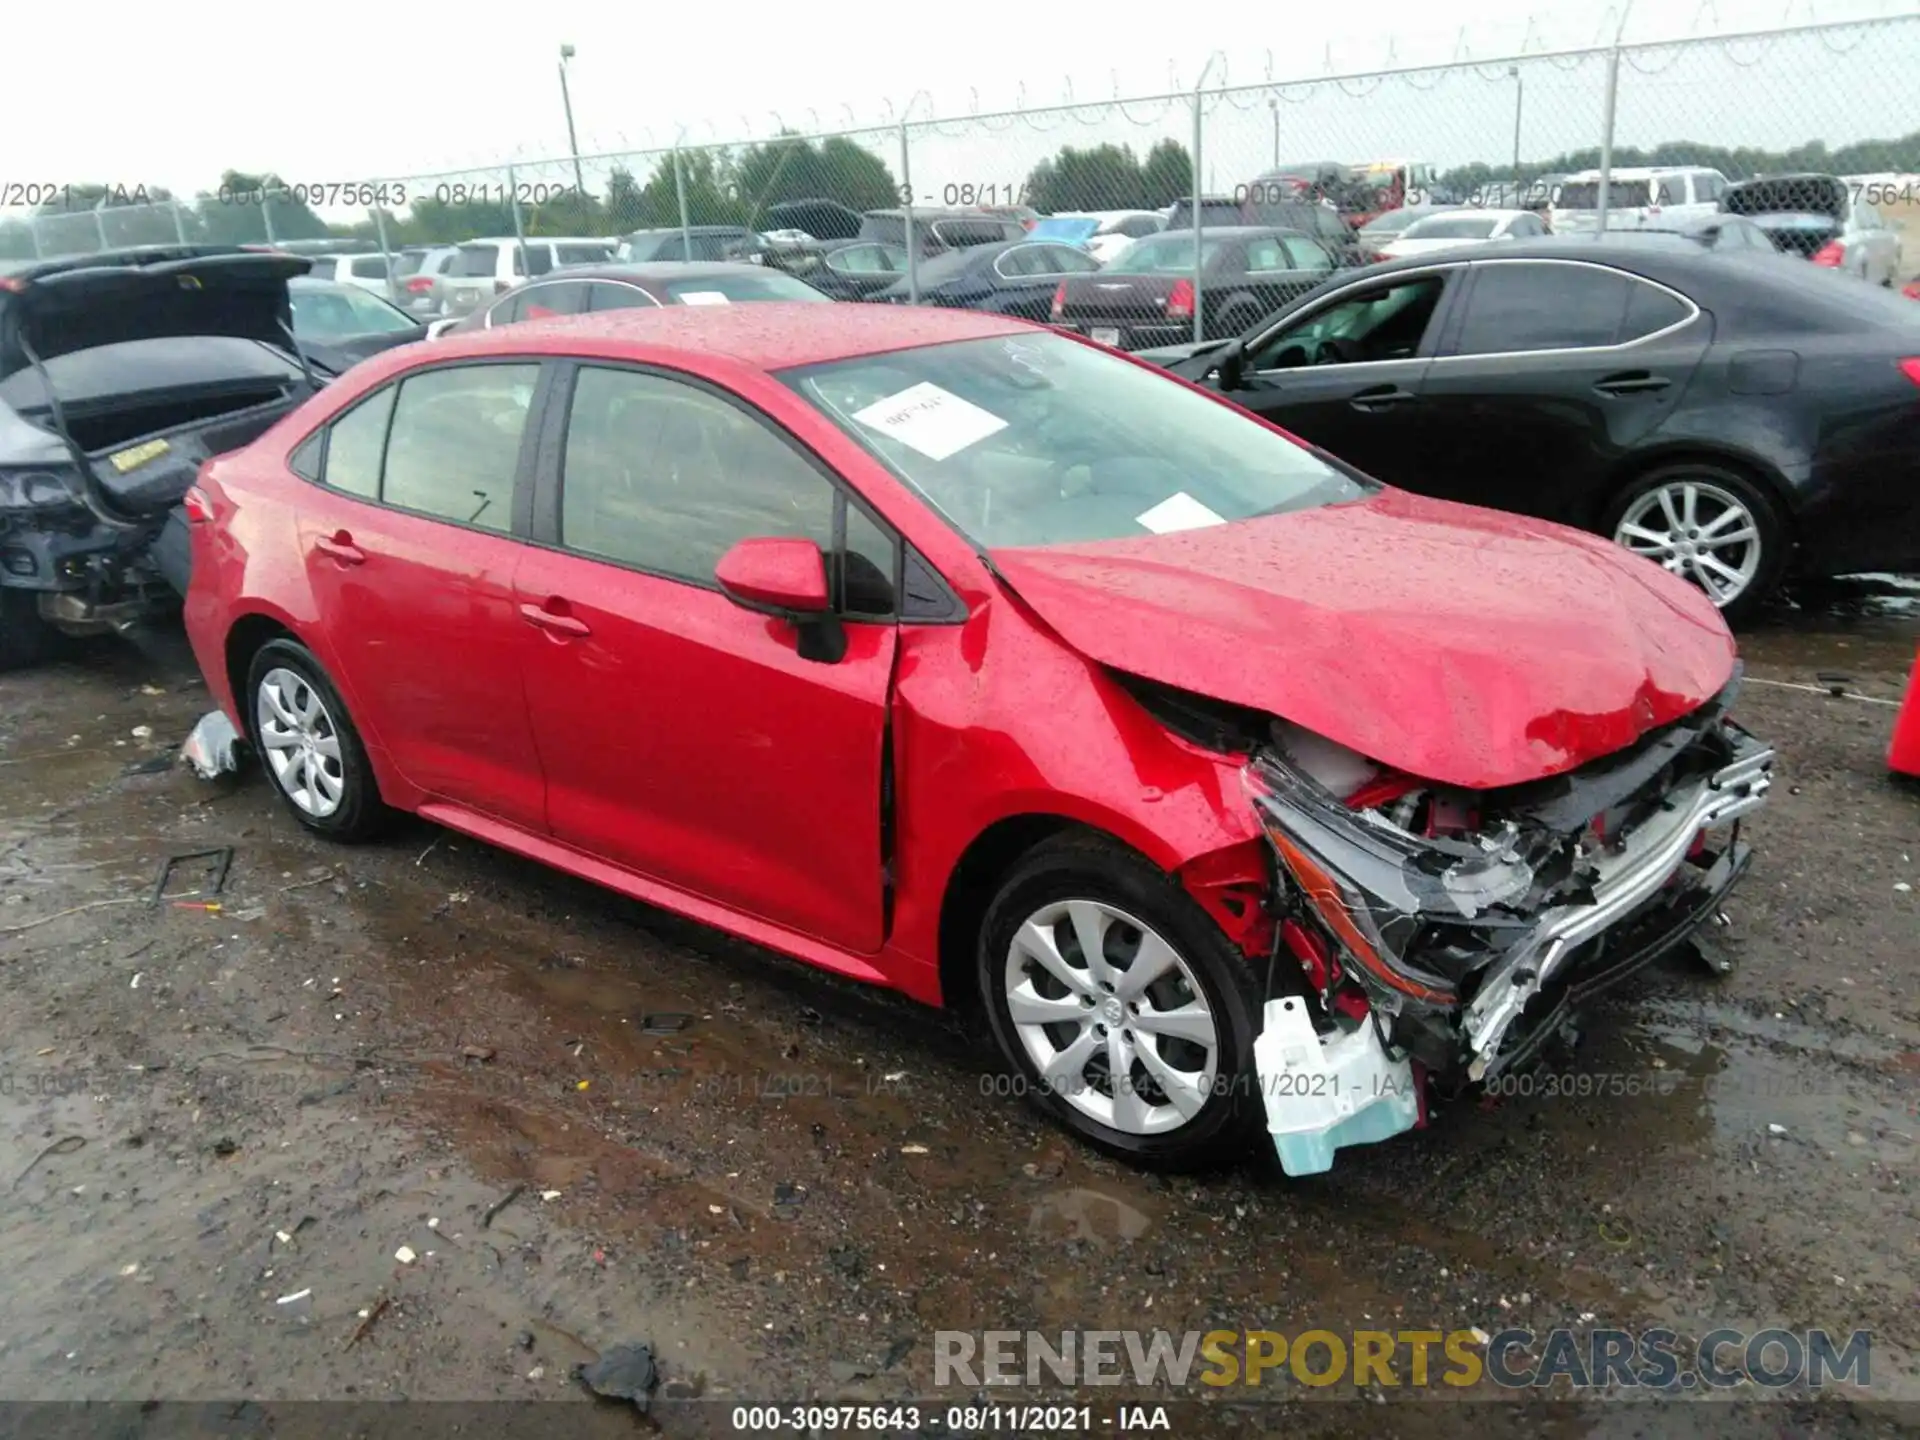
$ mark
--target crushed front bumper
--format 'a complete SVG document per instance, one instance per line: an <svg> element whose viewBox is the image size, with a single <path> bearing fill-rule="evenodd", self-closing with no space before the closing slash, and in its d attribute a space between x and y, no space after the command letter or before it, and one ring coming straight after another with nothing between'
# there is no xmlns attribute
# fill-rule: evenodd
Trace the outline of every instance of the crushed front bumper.
<svg viewBox="0 0 1920 1440"><path fill-rule="evenodd" d="M1738 823L1766 802L1775 754L1725 717L1732 687L1718 702L1634 750L1549 785L1466 798L1477 823L1448 837L1416 833L1376 809L1356 809L1324 789L1284 754L1262 753L1246 774L1276 861L1276 904L1287 920L1277 931L1307 974L1325 1056L1292 1066L1352 1064L1357 1032L1370 1036L1369 1074L1404 1065L1447 1092L1529 1063L1584 1005L1665 954L1712 917L1750 862ZM1355 1133L1350 1113L1311 1116L1301 1105L1274 1102L1295 1080L1257 1058L1276 1146L1321 1170L1336 1145L1372 1140L1391 1118L1403 1130L1415 1123L1403 1106L1375 1106L1364 1133Z"/></svg>

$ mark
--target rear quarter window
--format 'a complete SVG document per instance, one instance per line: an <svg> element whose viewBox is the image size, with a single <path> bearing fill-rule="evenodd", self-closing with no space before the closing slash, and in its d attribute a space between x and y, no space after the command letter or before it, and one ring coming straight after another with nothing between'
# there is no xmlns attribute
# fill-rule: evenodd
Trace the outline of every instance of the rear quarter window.
<svg viewBox="0 0 1920 1440"><path fill-rule="evenodd" d="M495 275L499 261L499 248L490 244L460 246L453 263L451 273L456 276L468 278L489 278Z"/></svg>

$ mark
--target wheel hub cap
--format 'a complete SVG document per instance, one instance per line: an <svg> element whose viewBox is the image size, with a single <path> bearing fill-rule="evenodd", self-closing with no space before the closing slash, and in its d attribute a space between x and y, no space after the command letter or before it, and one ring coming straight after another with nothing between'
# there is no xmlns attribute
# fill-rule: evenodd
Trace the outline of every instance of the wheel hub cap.
<svg viewBox="0 0 1920 1440"><path fill-rule="evenodd" d="M277 784L299 809L317 819L335 813L344 798L345 782L338 731L320 695L295 671L277 667L262 678L256 697L256 720L263 756Z"/></svg>
<svg viewBox="0 0 1920 1440"><path fill-rule="evenodd" d="M1762 543L1756 518L1741 499L1725 488L1703 479L1676 479L1636 499L1621 518L1613 537L1620 545L1697 584L1722 608L1746 592L1757 574L1762 560Z"/></svg>
<svg viewBox="0 0 1920 1440"><path fill-rule="evenodd" d="M1192 1120L1212 1096L1218 1072L1219 1044L1215 1021L1195 973L1169 942L1133 917L1101 901L1078 899L1053 903L1034 912L1016 932L1002 969L1007 1009L1020 1043L1040 1075L1040 1084L1098 1123L1124 1133L1145 1136L1172 1133Z"/></svg>

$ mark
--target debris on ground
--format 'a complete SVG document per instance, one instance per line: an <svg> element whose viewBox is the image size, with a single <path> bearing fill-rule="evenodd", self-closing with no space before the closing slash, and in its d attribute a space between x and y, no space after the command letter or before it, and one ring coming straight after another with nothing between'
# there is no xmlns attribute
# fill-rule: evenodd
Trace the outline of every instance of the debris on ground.
<svg viewBox="0 0 1920 1440"><path fill-rule="evenodd" d="M643 1414L647 1412L659 1377L651 1346L645 1343L615 1345L604 1352L595 1361L577 1366L573 1374L600 1398L629 1401Z"/></svg>
<svg viewBox="0 0 1920 1440"><path fill-rule="evenodd" d="M900 1153L907 1155L923 1155L931 1153L926 1145L916 1143L910 1143L900 1147Z"/></svg>
<svg viewBox="0 0 1920 1440"><path fill-rule="evenodd" d="M409 1265L415 1263L417 1256L415 1251L410 1247L403 1244L394 1253L395 1260L404 1265Z"/></svg>
<svg viewBox="0 0 1920 1440"><path fill-rule="evenodd" d="M479 1223L482 1229L490 1228L493 1222L502 1211L523 1193L526 1187L521 1183L515 1183L499 1199L495 1201L482 1213Z"/></svg>
<svg viewBox="0 0 1920 1440"><path fill-rule="evenodd" d="M202 717L194 726L180 753L199 777L205 780L213 780L222 774L237 773L240 762L240 736L223 712L215 710Z"/></svg>
<svg viewBox="0 0 1920 1440"><path fill-rule="evenodd" d="M77 1134L71 1134L59 1139L42 1149L17 1176L13 1183L13 1188L17 1188L40 1163L51 1156L73 1153L86 1145L87 1141L85 1137Z"/></svg>
<svg viewBox="0 0 1920 1440"><path fill-rule="evenodd" d="M491 1061L495 1057L496 1051L491 1047L470 1044L462 1047L461 1055L466 1059L481 1062Z"/></svg>
<svg viewBox="0 0 1920 1440"><path fill-rule="evenodd" d="M366 1335L391 1306L391 1300L383 1295L373 1306L359 1312L360 1323L345 1343L342 1349L350 1349L366 1336Z"/></svg>
<svg viewBox="0 0 1920 1440"><path fill-rule="evenodd" d="M311 1297L312 1289L308 1287L276 1299L276 1305L285 1306Z"/></svg>
<svg viewBox="0 0 1920 1440"><path fill-rule="evenodd" d="M773 1199L776 1214L784 1218L791 1218L792 1212L805 1203L807 1192L805 1187L796 1183L783 1181L776 1184L774 1188Z"/></svg>
<svg viewBox="0 0 1920 1440"><path fill-rule="evenodd" d="M231 846L180 853L165 857L149 898L156 907L164 900L207 900L222 893L231 868L235 850ZM167 887L176 870L196 862L201 862L206 879L196 888L170 893Z"/></svg>
<svg viewBox="0 0 1920 1440"><path fill-rule="evenodd" d="M641 1018L641 1022L643 1033L655 1035L665 1035L677 1033L686 1029L692 1022L694 1018L691 1014L676 1012L659 1012L644 1014Z"/></svg>

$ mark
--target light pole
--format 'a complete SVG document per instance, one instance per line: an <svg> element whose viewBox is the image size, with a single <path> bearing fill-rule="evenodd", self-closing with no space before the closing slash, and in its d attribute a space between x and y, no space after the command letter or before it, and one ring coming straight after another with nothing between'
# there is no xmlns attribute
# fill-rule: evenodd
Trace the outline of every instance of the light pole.
<svg viewBox="0 0 1920 1440"><path fill-rule="evenodd" d="M568 63L575 55L575 47L570 44L561 44L559 51L559 63L558 68L569 139L569 146L576 177L576 193L584 198L585 190L583 173L578 146L568 84Z"/></svg>
<svg viewBox="0 0 1920 1440"><path fill-rule="evenodd" d="M1280 166L1280 127L1277 98L1270 98L1268 102L1272 117L1272 130L1273 134L1272 147L1272 163L1275 170Z"/></svg>
<svg viewBox="0 0 1920 1440"><path fill-rule="evenodd" d="M1515 80L1516 86L1513 151L1513 172L1515 184L1518 185L1520 180L1522 117L1524 90L1524 80L1517 65L1509 66L1508 75Z"/></svg>

